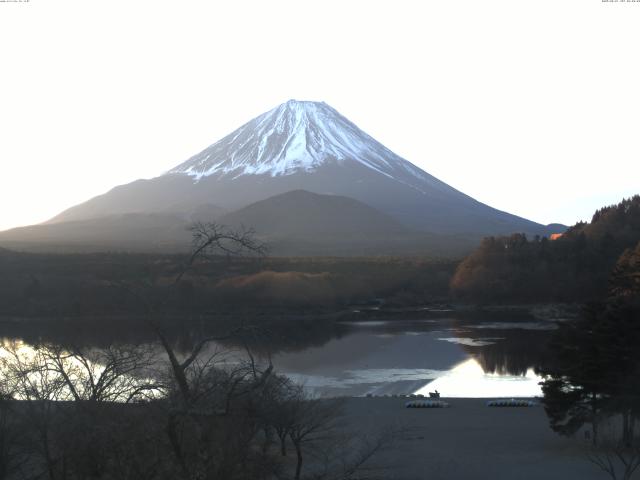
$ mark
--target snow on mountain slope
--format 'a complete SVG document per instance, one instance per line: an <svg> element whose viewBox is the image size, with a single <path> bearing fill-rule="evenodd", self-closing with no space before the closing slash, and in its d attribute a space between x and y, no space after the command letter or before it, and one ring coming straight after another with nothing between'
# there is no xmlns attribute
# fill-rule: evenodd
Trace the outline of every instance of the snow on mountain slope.
<svg viewBox="0 0 640 480"><path fill-rule="evenodd" d="M388 149L368 135L334 109L323 102L289 100L285 103L255 118L193 157L168 172L168 174L187 174L196 180L211 176L238 178L244 175L256 175L265 174L273 177L290 175L301 172L314 172L323 165L356 162L386 177L407 183L407 175L413 176L412 186L417 187L421 181L431 182L435 179Z"/></svg>

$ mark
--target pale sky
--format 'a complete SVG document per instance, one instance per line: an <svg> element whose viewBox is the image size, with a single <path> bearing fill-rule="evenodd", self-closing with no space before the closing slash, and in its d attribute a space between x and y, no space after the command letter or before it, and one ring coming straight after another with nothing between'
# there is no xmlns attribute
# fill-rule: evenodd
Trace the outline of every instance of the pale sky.
<svg viewBox="0 0 640 480"><path fill-rule="evenodd" d="M17 3L0 1L0 229L44 221L66 208L121 184L162 174L257 115L289 99L325 101L387 147L447 183L485 203L541 223L587 221L595 209L640 191L640 3L605 2L598 0L277 1L39 0Z"/></svg>

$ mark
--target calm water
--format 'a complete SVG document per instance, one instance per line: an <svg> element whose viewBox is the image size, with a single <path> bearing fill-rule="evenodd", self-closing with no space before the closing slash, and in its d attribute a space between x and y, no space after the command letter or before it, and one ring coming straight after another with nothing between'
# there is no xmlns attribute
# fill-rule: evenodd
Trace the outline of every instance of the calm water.
<svg viewBox="0 0 640 480"><path fill-rule="evenodd" d="M542 395L538 382L542 381L534 372L534 368L543 354L544 345L554 324L538 322L497 322L492 320L467 322L449 318L418 321L384 321L349 323L345 335L328 341L323 345L275 355L273 362L277 369L322 395L384 395L418 393L426 394L437 389L444 397L526 397Z"/></svg>
<svg viewBox="0 0 640 480"><path fill-rule="evenodd" d="M404 320L345 322L337 324L308 321L304 324L290 322L269 327L252 342L252 349L263 359L269 354L277 371L293 378L321 396L382 395L421 393L437 390L445 397L500 397L537 396L541 394L534 368L543 361L545 343L555 327L553 323L502 315L485 314L471 318L458 318L444 312L440 318ZM48 335L38 328L30 332L2 331L4 338L22 340L28 345L43 340L54 343L95 346L111 342L132 343L151 343L155 339L148 332L120 327L106 331L57 328ZM201 328L186 328L172 334L178 351L187 352L192 344L206 334ZM224 345L209 345L208 352L237 350L237 346L228 343ZM232 353L227 359L234 362Z"/></svg>

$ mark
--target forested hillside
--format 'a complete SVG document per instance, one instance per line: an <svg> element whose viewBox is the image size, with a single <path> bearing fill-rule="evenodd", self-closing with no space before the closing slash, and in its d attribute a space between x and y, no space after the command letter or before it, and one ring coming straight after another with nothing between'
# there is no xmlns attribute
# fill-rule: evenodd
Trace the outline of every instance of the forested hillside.
<svg viewBox="0 0 640 480"><path fill-rule="evenodd" d="M601 298L606 295L610 273L622 255L631 256L625 250L636 248L640 240L640 196L636 195L617 204L596 211L590 223L579 222L556 240L536 236L530 240L523 234L516 234L506 237L489 237L484 239L480 247L465 259L458 268L451 283L453 293L463 299L482 302L513 301L535 302L544 301L586 301Z"/></svg>

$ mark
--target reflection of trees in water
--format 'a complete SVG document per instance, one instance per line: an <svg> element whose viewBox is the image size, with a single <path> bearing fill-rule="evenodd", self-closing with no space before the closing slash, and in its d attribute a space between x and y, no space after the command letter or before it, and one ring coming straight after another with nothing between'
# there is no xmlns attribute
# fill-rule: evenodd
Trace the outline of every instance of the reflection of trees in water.
<svg viewBox="0 0 640 480"><path fill-rule="evenodd" d="M544 395L543 402L553 430L564 435L573 435L585 425L590 423L593 445L598 445L601 424L611 421L616 425L620 438L607 439L620 443L640 462L640 437L635 426L640 416L640 351L637 347L640 343L640 283L636 283L639 290L630 296L622 295L610 297L607 302L591 304L585 307L579 318L558 330L550 343L549 354L553 361L543 367L546 379L542 387Z"/></svg>
<svg viewBox="0 0 640 480"><path fill-rule="evenodd" d="M94 321L79 319L73 321L57 319L10 323L4 323L0 325L0 335L5 338L12 339L19 339L28 344L32 345L46 343L64 345L76 345L85 347L106 347L113 344L120 343L134 344L149 343L156 339L149 328L143 328L142 321L135 319L124 320L107 318L99 321Z"/></svg>
<svg viewBox="0 0 640 480"><path fill-rule="evenodd" d="M300 352L312 347L320 347L334 339L340 338L349 333L349 328L331 321L320 321L313 319L305 319L298 321L284 320L272 322L254 328L252 334L241 337L229 339L225 344L238 347L246 345L259 354L263 355L290 352Z"/></svg>
<svg viewBox="0 0 640 480"><path fill-rule="evenodd" d="M538 330L512 327L507 329L489 328L472 328L479 327L489 319L494 323L505 322L511 324L521 322L529 323L535 320L530 315L516 314L508 312L498 312L489 314L485 312L465 315L453 321L455 335L459 338L468 338L490 344L474 345L461 344L462 349L474 358L486 373L504 375L515 375L524 376L530 368L536 368L541 364L550 334L549 330Z"/></svg>
<svg viewBox="0 0 640 480"><path fill-rule="evenodd" d="M464 346L464 349L476 359L485 373L496 373L502 375L517 375L524 376L529 369L538 367L542 363L544 356L545 346L549 338L549 332L545 331L519 330L511 330L507 331L495 331L495 337L504 337L493 344L480 347Z"/></svg>
<svg viewBox="0 0 640 480"><path fill-rule="evenodd" d="M473 357L480 365L485 373L524 376L530 368L538 368L544 360L546 347L551 334L550 330L525 328L530 324L537 324L541 322L525 310L481 311L464 312L456 316L452 321L455 335L459 338L469 338L492 343L483 346L461 345L464 351ZM486 321L495 324L511 324L510 328L476 328L486 326ZM515 324L521 324L522 328L516 328Z"/></svg>
<svg viewBox="0 0 640 480"><path fill-rule="evenodd" d="M157 336L145 321L139 318L107 318L99 320L89 319L79 319L71 321L55 320L25 323L6 323L1 325L0 336L11 339L19 339L28 344L33 345L45 343L68 346L105 348L114 345L136 345L157 343ZM308 318L298 319L249 319L242 320L244 326L251 327L240 336L230 338L221 343L224 347L235 348L243 348L247 346L260 355L300 351L313 347L321 346L333 339L347 334L348 327L331 321ZM180 319L172 318L165 321L162 327L164 333L178 353L188 352L203 338L222 335L237 328L239 319L220 318L205 320Z"/></svg>
<svg viewBox="0 0 640 480"><path fill-rule="evenodd" d="M248 346L259 358L286 352L300 352L313 347L320 347L332 340L340 338L366 326L337 323L332 319L312 317L294 318L275 318L266 316L199 318L165 318L162 327L164 334L177 353L182 354L189 351L204 338L223 335L235 329L241 323L249 328L241 335L219 342L221 347L232 349L243 349ZM531 321L531 317L518 317L483 313L479 316L463 315L458 318L451 318L437 320L393 321L372 325L377 333L399 334L411 330L426 332L453 327L453 334L459 338L471 338L477 340L493 338L493 344L482 346L461 345L462 349L477 360L486 373L524 375L529 368L540 366L543 361L545 345L550 335L548 331L518 329L469 328L471 324L479 327L483 321ZM1 326L0 334L6 338L18 338L31 345L47 343L65 346L105 348L114 345L157 344L157 337L143 318L105 318L99 319L79 319L71 321L54 320L30 323L8 323Z"/></svg>

